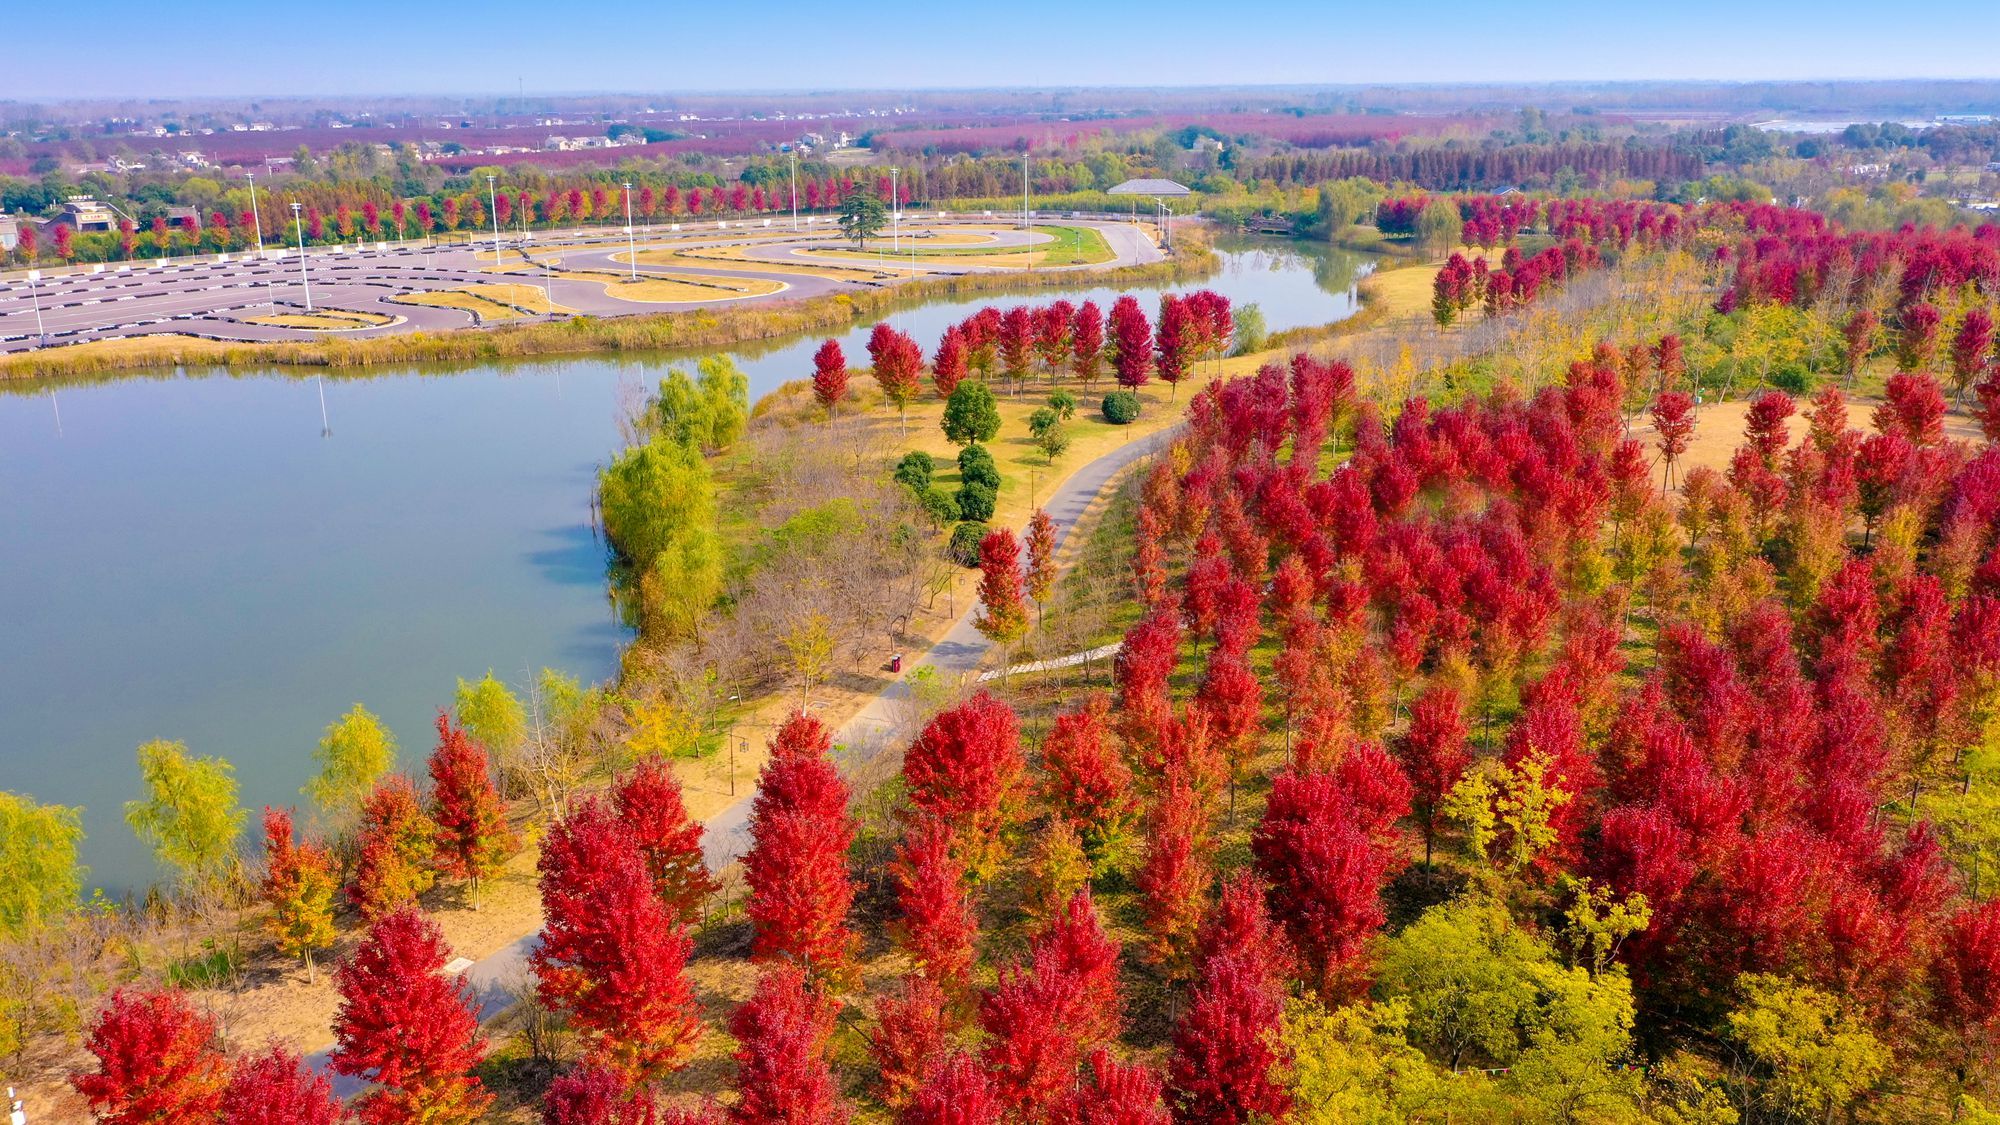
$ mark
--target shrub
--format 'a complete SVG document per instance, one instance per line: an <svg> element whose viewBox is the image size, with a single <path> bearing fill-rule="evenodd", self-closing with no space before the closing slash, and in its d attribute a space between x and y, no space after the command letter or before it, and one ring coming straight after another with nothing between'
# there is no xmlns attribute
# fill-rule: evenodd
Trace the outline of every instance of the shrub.
<svg viewBox="0 0 2000 1125"><path fill-rule="evenodd" d="M931 455L922 451L912 451L904 455L897 465L893 474L895 480L920 494L930 487L935 466L935 462Z"/></svg>
<svg viewBox="0 0 2000 1125"><path fill-rule="evenodd" d="M965 522L959 524L953 531L947 550L948 556L960 565L971 568L980 565L980 545L986 533L986 528L982 523Z"/></svg>
<svg viewBox="0 0 2000 1125"><path fill-rule="evenodd" d="M1055 411L1061 420L1067 421L1073 417L1077 406L1077 401L1074 396L1065 390L1056 390L1050 395L1048 400L1049 408Z"/></svg>
<svg viewBox="0 0 2000 1125"><path fill-rule="evenodd" d="M1793 395L1804 395L1810 391L1812 384L1811 377L1802 366L1795 364L1788 364L1773 372L1769 380L1773 387Z"/></svg>
<svg viewBox="0 0 2000 1125"><path fill-rule="evenodd" d="M1118 425L1129 424L1137 419L1140 413L1140 404L1137 394L1129 390L1119 390L1106 395L1103 400L1101 410L1106 421Z"/></svg>
<svg viewBox="0 0 2000 1125"><path fill-rule="evenodd" d="M994 513L998 490L982 481L969 480L957 491L956 498L959 516L964 520L982 522L990 520Z"/></svg>
<svg viewBox="0 0 2000 1125"><path fill-rule="evenodd" d="M942 525L956 522L960 517L959 505L952 495L937 488L927 488L918 494L920 503L934 523Z"/></svg>
<svg viewBox="0 0 2000 1125"><path fill-rule="evenodd" d="M967 446L957 457L961 476L964 483L982 483L997 492L1001 479L995 460L985 447L976 444Z"/></svg>

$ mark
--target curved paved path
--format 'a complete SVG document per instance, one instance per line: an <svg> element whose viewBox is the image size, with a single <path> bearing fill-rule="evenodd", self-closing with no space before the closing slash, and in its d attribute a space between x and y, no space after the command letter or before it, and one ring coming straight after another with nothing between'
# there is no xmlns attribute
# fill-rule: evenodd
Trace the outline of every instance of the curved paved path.
<svg viewBox="0 0 2000 1125"><path fill-rule="evenodd" d="M904 729L909 690L903 678L889 684L835 733L835 760L850 778L886 754L898 754L915 732ZM1121 470L1168 445L1181 426L1177 424L1126 444L1082 466L1057 486L1044 505L1055 526L1059 549L1078 520ZM497 1015L514 1002L507 986L528 971L528 958L539 945L539 931L524 936L469 965L461 974L477 1000L482 1021ZM937 643L908 667L934 667L948 680L971 679L992 645L973 625L977 605L968 608ZM705 821L704 852L709 870L719 872L739 859L749 844L749 820L755 789L752 785L741 798ZM366 1084L336 1077L336 1089L343 1097L358 1091ZM325 1052L310 1058L315 1068L324 1068Z"/></svg>

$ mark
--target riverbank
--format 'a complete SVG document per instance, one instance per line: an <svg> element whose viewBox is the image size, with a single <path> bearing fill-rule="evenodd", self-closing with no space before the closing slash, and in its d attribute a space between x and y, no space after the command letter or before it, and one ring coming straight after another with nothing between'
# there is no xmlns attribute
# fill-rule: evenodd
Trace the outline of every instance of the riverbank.
<svg viewBox="0 0 2000 1125"><path fill-rule="evenodd" d="M1118 287L1180 282L1209 276L1220 262L1206 238L1192 230L1182 232L1173 257L1160 262L1099 269L1007 273L983 272L911 280L877 288L739 307L708 308L607 318L584 316L561 320L367 338L248 343L167 334L98 341L0 357L0 380L60 377L165 367L294 367L316 369L359 369L427 362L458 362L684 349L722 349L775 337L846 330L857 323L925 302L984 294L1023 293L1087 283Z"/></svg>

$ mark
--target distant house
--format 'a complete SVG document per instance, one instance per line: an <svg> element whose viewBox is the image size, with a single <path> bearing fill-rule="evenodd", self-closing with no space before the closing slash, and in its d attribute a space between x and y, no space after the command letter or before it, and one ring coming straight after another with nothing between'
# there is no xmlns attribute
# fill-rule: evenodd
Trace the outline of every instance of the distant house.
<svg viewBox="0 0 2000 1125"><path fill-rule="evenodd" d="M56 221L69 226L77 232L98 231L110 231L116 228L116 213L102 203L87 195L70 196L63 204L63 211Z"/></svg>
<svg viewBox="0 0 2000 1125"><path fill-rule="evenodd" d="M170 225L178 228L186 226L191 221L194 228L199 229L202 225L200 210L192 206L176 205L164 207L164 214Z"/></svg>
<svg viewBox="0 0 2000 1125"><path fill-rule="evenodd" d="M14 215L0 213L0 252L12 251L19 243L19 222Z"/></svg>

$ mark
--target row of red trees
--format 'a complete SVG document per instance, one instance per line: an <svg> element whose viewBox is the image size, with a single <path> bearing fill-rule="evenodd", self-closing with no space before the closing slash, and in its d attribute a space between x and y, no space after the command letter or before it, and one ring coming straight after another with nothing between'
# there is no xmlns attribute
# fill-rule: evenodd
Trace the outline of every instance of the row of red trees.
<svg viewBox="0 0 2000 1125"><path fill-rule="evenodd" d="M943 331L928 362L937 395L948 398L961 381L974 375L989 382L1005 378L1019 389L1039 373L1054 381L1072 375L1088 389L1108 365L1120 386L1137 389L1157 377L1175 387L1204 359L1219 359L1234 339L1234 320L1229 299L1209 289L1182 294L1162 294L1156 326L1132 295L1122 295L1113 302L1108 319L1095 302L1058 300L1044 306L985 307ZM871 373L890 401L903 408L919 394L926 361L916 339L883 321L873 327L867 345ZM845 353L837 341L827 340L816 350L811 380L814 397L831 413L847 392L849 375Z"/></svg>

